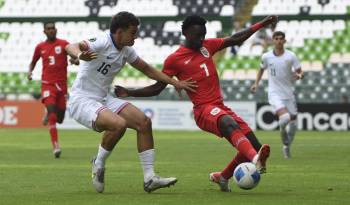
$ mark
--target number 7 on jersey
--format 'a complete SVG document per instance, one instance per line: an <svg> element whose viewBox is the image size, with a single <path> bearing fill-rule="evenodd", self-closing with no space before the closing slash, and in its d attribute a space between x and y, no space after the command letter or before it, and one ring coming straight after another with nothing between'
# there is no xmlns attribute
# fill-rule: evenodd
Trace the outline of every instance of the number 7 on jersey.
<svg viewBox="0 0 350 205"><path fill-rule="evenodd" d="M207 78L209 76L209 72L207 67L205 63L201 64L200 67L201 69L202 67L205 71Z"/></svg>

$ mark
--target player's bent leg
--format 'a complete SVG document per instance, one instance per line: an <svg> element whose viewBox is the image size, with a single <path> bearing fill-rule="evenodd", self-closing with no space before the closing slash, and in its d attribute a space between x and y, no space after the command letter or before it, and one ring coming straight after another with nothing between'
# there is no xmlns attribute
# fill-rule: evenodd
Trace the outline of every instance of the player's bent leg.
<svg viewBox="0 0 350 205"><path fill-rule="evenodd" d="M125 119L127 123L127 127L133 129L137 131L137 140L138 152L142 152L146 150L153 149L154 146L152 130L152 125L151 121L145 114L132 104L127 104L119 113L119 115Z"/></svg>
<svg viewBox="0 0 350 205"><path fill-rule="evenodd" d="M118 114L123 117L126 121L128 127L133 129L137 131L137 143L140 161L143 169L144 175L144 190L149 193L154 191L160 188L167 187L174 185L177 181L177 179L173 177L165 178L155 175L154 169L155 153L153 140L152 129L152 124L150 119L142 112L137 108L131 104L127 104Z"/></svg>
<svg viewBox="0 0 350 205"><path fill-rule="evenodd" d="M104 189L105 162L108 157L118 141L120 140L124 133L126 129L127 124L125 120L108 109L103 109L98 115L96 121L96 126L97 130L101 131L105 130L105 133L103 135L102 141L99 147L98 153L96 157L92 161L92 182L94 187L97 192L102 193Z"/></svg>
<svg viewBox="0 0 350 205"><path fill-rule="evenodd" d="M236 121L229 115L224 115L219 118L219 122L218 126L220 131L225 138L229 141L230 141L233 146L247 158L250 160L254 160L253 159L257 154L256 150L255 150L250 142L243 133Z"/></svg>

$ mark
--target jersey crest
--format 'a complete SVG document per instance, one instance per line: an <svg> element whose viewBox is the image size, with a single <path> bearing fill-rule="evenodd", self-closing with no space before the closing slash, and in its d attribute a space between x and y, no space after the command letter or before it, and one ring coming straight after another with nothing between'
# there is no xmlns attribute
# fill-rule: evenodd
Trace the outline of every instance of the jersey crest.
<svg viewBox="0 0 350 205"><path fill-rule="evenodd" d="M62 51L61 46L56 46L55 48L55 52L56 54L60 54Z"/></svg>
<svg viewBox="0 0 350 205"><path fill-rule="evenodd" d="M209 58L210 56L208 51L205 47L201 47L200 50L200 51L204 57Z"/></svg>

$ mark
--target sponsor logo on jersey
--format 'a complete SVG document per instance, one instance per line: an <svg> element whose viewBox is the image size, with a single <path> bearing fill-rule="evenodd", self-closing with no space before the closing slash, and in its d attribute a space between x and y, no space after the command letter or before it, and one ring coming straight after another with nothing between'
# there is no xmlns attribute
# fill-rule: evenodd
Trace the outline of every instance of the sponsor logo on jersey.
<svg viewBox="0 0 350 205"><path fill-rule="evenodd" d="M111 59L113 59L113 56L107 56L106 58L110 60Z"/></svg>
<svg viewBox="0 0 350 205"><path fill-rule="evenodd" d="M204 57L209 58L210 56L208 51L205 47L201 47L200 50L200 51Z"/></svg>
<svg viewBox="0 0 350 205"><path fill-rule="evenodd" d="M185 61L184 62L185 65L189 63L192 59L194 57L191 57L191 58Z"/></svg>
<svg viewBox="0 0 350 205"><path fill-rule="evenodd" d="M96 38L91 38L89 39L88 40L88 41L93 42L97 41L96 40Z"/></svg>
<svg viewBox="0 0 350 205"><path fill-rule="evenodd" d="M56 54L60 54L62 51L61 46L56 46L55 48L55 52Z"/></svg>
<svg viewBox="0 0 350 205"><path fill-rule="evenodd" d="M214 108L210 111L210 114L214 116L218 114L221 110L220 108L216 107Z"/></svg>

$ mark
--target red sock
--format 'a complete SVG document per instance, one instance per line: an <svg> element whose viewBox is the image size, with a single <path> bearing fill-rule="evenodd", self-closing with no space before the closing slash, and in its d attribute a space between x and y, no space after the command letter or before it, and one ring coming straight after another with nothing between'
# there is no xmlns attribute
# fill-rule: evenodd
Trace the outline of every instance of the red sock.
<svg viewBox="0 0 350 205"><path fill-rule="evenodd" d="M244 162L250 161L240 152L238 152L231 162L221 171L221 176L226 179L228 180L229 179L233 176L234 169L240 164Z"/></svg>
<svg viewBox="0 0 350 205"><path fill-rule="evenodd" d="M253 147L250 142L244 135L240 130L234 130L232 134L229 141L235 146L238 151L244 155L248 160L252 161L254 157L257 153L255 149Z"/></svg>
<svg viewBox="0 0 350 205"><path fill-rule="evenodd" d="M51 140L53 147L54 148L59 148L55 146L58 146L58 137L56 125L57 119L56 113L50 113L48 116L49 132L50 132Z"/></svg>

